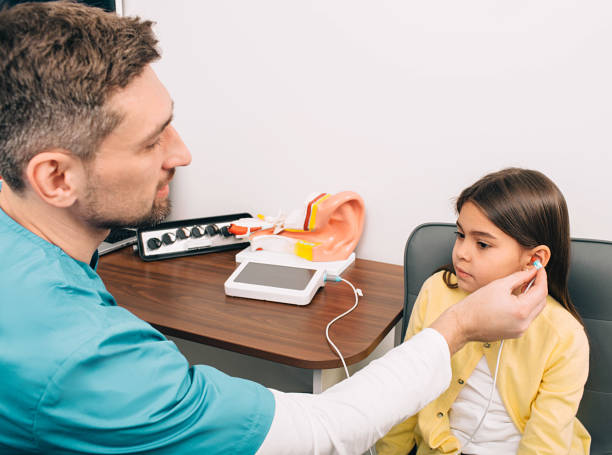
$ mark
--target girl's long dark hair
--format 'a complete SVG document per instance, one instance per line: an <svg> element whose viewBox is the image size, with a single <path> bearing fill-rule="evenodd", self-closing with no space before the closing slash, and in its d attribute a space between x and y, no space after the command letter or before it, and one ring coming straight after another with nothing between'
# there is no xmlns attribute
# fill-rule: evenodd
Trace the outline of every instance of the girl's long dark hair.
<svg viewBox="0 0 612 455"><path fill-rule="evenodd" d="M568 281L570 252L569 216L565 199L555 184L547 177L539 171L516 168L508 168L485 176L469 187L462 191L456 202L456 210L458 214L466 202L471 202L480 208L492 223L515 240L523 247L529 249L543 244L550 248L551 256L546 267L549 293L583 325L581 318L571 301L567 285ZM451 281L455 272L453 264L439 268L444 271L443 279L448 287L456 288L458 283Z"/></svg>

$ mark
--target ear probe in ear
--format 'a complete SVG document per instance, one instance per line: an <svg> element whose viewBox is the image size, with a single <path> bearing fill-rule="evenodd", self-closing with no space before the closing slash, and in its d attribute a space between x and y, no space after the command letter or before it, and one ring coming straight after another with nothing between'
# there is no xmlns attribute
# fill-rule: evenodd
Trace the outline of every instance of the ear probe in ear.
<svg viewBox="0 0 612 455"><path fill-rule="evenodd" d="M539 270L539 269L543 268L543 266L539 260L537 258L533 263L534 267ZM525 293L528 291L535 281L535 276L529 283L524 292Z"/></svg>

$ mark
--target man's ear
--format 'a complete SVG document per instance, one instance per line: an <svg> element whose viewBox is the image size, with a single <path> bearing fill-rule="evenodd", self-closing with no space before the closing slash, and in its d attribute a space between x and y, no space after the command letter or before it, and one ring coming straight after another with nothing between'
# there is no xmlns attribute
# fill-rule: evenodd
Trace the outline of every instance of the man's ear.
<svg viewBox="0 0 612 455"><path fill-rule="evenodd" d="M536 247L529 250L529 254L528 265L533 265L533 263L536 259L540 261L541 265L545 267L549 261L551 256L551 252L549 247L545 245L540 245Z"/></svg>
<svg viewBox="0 0 612 455"><path fill-rule="evenodd" d="M84 181L84 169L82 161L64 149L52 149L37 154L31 159L26 168L26 177L32 188L40 198L50 205L61 208L70 207L76 202L80 187Z"/></svg>

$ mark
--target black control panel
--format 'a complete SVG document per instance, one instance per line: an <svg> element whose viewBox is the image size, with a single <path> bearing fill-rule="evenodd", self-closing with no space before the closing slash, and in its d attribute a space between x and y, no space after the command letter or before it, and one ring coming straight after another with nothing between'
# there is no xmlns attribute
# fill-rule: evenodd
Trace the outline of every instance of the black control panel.
<svg viewBox="0 0 612 455"><path fill-rule="evenodd" d="M250 218L251 214L245 213L234 214L211 217L172 221L158 224L158 225L137 230L137 243L139 256L145 261L152 261L190 255L194 255L226 250L244 248L250 244L247 238L237 238L229 232L229 228L233 221L243 218Z"/></svg>

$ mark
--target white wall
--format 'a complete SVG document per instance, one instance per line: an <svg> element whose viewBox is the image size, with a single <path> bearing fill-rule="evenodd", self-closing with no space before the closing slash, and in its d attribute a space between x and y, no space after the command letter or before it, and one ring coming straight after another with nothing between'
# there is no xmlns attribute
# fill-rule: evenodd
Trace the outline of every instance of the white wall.
<svg viewBox="0 0 612 455"><path fill-rule="evenodd" d="M154 66L175 100L175 125L193 153L193 165L178 172L172 190L175 207L172 218L191 218L245 211L270 214L297 207L310 192L353 190L365 197L367 214L366 227L357 252L359 257L401 264L405 240L416 225L429 221L455 221L451 201L462 189L487 172L512 165L539 169L551 177L565 194L570 210L573 236L612 239L611 175L612 61L610 57L612 2L582 0L511 1L267 0L202 1L172 0L124 0L125 13L154 20L164 58Z"/></svg>

